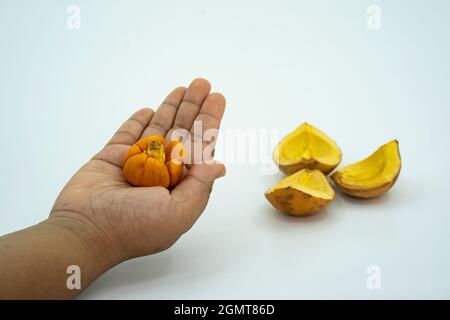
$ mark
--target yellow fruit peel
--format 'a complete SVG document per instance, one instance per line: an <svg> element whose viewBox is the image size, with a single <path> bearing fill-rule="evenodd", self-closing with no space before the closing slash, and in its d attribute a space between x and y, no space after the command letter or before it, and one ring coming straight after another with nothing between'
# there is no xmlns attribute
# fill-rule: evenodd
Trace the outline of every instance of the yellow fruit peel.
<svg viewBox="0 0 450 320"><path fill-rule="evenodd" d="M343 192L351 196L359 198L372 198L380 196L389 190L395 183L399 175L401 168L401 159L397 140L393 140L377 149L373 154L363 160L347 166L333 173L331 177L339 189Z"/></svg>
<svg viewBox="0 0 450 320"><path fill-rule="evenodd" d="M297 216L305 216L315 214L330 203L335 197L335 192L329 183L326 177L321 171L317 170L304 169L282 180L277 184L266 192L265 195L269 202L278 210L287 214Z"/></svg>
<svg viewBox="0 0 450 320"><path fill-rule="evenodd" d="M324 133L308 123L304 123L285 137L274 150L273 155L273 159L280 169L286 174L291 174L303 169L317 169L326 174L330 172L341 162L342 154L336 143Z"/></svg>

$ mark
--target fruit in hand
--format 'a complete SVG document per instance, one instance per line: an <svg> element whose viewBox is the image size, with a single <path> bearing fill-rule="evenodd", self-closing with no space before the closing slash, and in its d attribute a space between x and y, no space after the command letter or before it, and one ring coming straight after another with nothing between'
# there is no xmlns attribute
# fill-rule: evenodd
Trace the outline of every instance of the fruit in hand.
<svg viewBox="0 0 450 320"><path fill-rule="evenodd" d="M284 138L275 149L273 153L273 159L280 169L280 170L289 175L303 169L317 169L326 174L330 172L341 162L342 154L336 143L324 133L318 129L307 123L303 124Z"/></svg>
<svg viewBox="0 0 450 320"><path fill-rule="evenodd" d="M326 177L321 171L317 170L304 169L282 180L277 184L266 192L265 195L269 202L277 209L285 213L296 216L302 216L314 214L327 205L335 198L335 192L329 183Z"/></svg>
<svg viewBox="0 0 450 320"><path fill-rule="evenodd" d="M183 165L184 149L182 143L178 141L171 141L166 148L164 136L159 135L154 135L141 139L131 146L124 159L123 174L127 181L132 185L146 187L161 186L166 188L176 186L180 179L183 173Z"/></svg>
<svg viewBox="0 0 450 320"><path fill-rule="evenodd" d="M367 158L363 160L345 167L332 174L332 178L338 188L343 192L351 196L359 198L372 198L380 196L389 190L395 183L399 175L401 167L401 159L397 140L393 140L377 149L374 153Z"/></svg>

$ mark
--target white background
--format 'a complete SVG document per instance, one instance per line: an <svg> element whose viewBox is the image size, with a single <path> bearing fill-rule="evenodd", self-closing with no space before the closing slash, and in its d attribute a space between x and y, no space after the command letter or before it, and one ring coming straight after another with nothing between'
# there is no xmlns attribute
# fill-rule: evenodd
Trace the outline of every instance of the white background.
<svg viewBox="0 0 450 320"><path fill-rule="evenodd" d="M359 201L339 195L332 205L317 216L300 219L278 214L266 201L262 193L280 179L282 175L262 175L261 170L270 160L270 149L264 152L257 163L233 163L228 156L236 153L235 148L219 144L218 158L228 162L228 176L216 184L209 206L193 229L167 252L123 263L105 274L81 295L80 299L133 298L141 299L252 298L285 299L326 298L450 298L450 222L448 205L449 189L449 107L450 5L448 1L72 1L0 1L0 145L2 152L0 163L0 235L37 223L46 218L58 192L77 169L105 144L109 137L130 114L143 105L156 107L170 90L199 76L209 79L215 91L224 92L229 106L223 123L224 131L259 129L278 130L282 136L307 120L337 141L343 152L343 165L359 160L393 138L399 139L403 165L400 178L392 191L377 200ZM81 30L72 30L66 28L67 6L72 4L81 7ZM368 30L366 9L373 3L382 9L381 30ZM381 270L381 290L369 290L366 286L368 265L378 265Z"/></svg>

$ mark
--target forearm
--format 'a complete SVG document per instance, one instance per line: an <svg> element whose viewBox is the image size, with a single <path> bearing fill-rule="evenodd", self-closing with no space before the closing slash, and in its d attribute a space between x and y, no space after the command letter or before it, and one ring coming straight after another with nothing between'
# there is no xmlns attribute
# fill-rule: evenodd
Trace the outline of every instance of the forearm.
<svg viewBox="0 0 450 320"><path fill-rule="evenodd" d="M65 299L74 297L100 275L116 263L106 255L107 251L102 249L101 241L95 238L96 236L88 226L58 218L49 218L43 222L29 228L0 237L0 299ZM67 273L69 265L79 267L81 288L68 288L73 286L67 284L69 278L69 284L77 284L74 277L78 277L78 272Z"/></svg>

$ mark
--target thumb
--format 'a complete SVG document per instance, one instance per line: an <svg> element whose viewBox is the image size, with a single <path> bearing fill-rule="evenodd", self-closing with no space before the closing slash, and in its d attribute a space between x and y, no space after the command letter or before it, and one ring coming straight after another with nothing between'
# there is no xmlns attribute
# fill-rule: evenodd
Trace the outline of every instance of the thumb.
<svg viewBox="0 0 450 320"><path fill-rule="evenodd" d="M193 165L188 172L186 176L180 184L175 189L183 192L188 193L194 196L194 193L199 194L205 193L210 194L215 180L225 176L226 174L226 168L221 162L215 161L216 162L205 164L207 163L197 164Z"/></svg>
<svg viewBox="0 0 450 320"><path fill-rule="evenodd" d="M183 217L192 224L197 220L207 205L215 180L216 180L226 175L226 167L221 163L216 161L216 162L209 164L196 164L192 166L185 178L172 192L174 203L183 203Z"/></svg>
<svg viewBox="0 0 450 320"><path fill-rule="evenodd" d="M215 161L212 163L195 164L189 171L186 177L192 176L197 179L198 179L211 188L213 187L214 181L225 176L226 174L226 170L225 165L217 161Z"/></svg>

